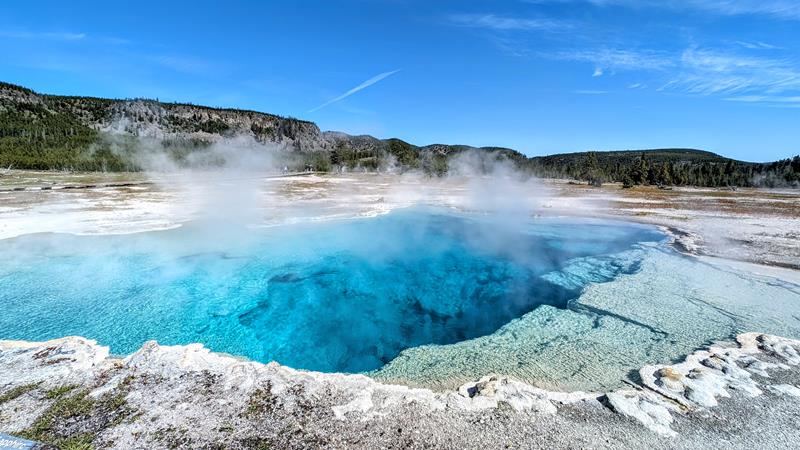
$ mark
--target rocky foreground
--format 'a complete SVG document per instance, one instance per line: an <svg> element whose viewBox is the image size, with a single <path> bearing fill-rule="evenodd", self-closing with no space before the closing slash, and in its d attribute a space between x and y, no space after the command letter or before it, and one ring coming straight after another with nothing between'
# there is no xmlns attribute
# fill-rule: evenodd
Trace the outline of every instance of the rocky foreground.
<svg viewBox="0 0 800 450"><path fill-rule="evenodd" d="M739 334L736 344L718 344L688 356L684 362L666 366L648 366L640 369L641 384L608 393L554 393L503 377L489 376L447 393L380 383L365 376L315 373L295 370L272 363L266 365L211 352L197 344L185 346L161 346L152 341L125 359L110 356L108 348L78 336L43 342L0 341L0 432L56 445L64 449L109 448L197 448L220 449L313 448L705 448L790 448L800 443L800 341L755 333Z"/></svg>

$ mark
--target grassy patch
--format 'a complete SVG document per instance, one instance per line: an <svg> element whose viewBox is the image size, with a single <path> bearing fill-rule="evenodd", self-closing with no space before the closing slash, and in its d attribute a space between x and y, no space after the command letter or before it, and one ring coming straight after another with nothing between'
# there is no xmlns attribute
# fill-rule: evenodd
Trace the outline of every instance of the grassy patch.
<svg viewBox="0 0 800 450"><path fill-rule="evenodd" d="M60 398L46 411L27 429L21 433L21 437L44 442L50 442L60 447L66 444L67 439L71 441L74 437L59 437L56 432L55 428L58 423L72 418L77 416L88 415L91 411L94 405L94 400L88 396L88 391L85 390L72 396Z"/></svg>
<svg viewBox="0 0 800 450"><path fill-rule="evenodd" d="M123 383L122 388L114 393L109 393L96 400L89 395L89 388L75 392L78 386L63 386L47 391L45 397L56 400L42 415L38 417L30 427L20 433L21 437L54 445L63 450L90 450L94 448L92 444L98 434L105 429L116 426L133 412L127 406L124 398L128 395L127 383Z"/></svg>
<svg viewBox="0 0 800 450"><path fill-rule="evenodd" d="M251 396L244 414L245 417L254 417L266 413L268 414L273 412L277 405L278 400L272 391L272 383L268 381L265 387L256 389Z"/></svg>
<svg viewBox="0 0 800 450"><path fill-rule="evenodd" d="M90 433L83 434L64 439L58 444L61 450L94 450L94 446L92 444L93 438L94 440L94 435Z"/></svg>
<svg viewBox="0 0 800 450"><path fill-rule="evenodd" d="M18 386L7 391L0 395L0 404L2 404L15 399L26 393L30 392L38 387L40 383L34 383Z"/></svg>
<svg viewBox="0 0 800 450"><path fill-rule="evenodd" d="M65 394L71 391L78 386L72 385L65 385L67 386L62 386L49 390L45 393L45 397L49 399L56 399L61 397Z"/></svg>

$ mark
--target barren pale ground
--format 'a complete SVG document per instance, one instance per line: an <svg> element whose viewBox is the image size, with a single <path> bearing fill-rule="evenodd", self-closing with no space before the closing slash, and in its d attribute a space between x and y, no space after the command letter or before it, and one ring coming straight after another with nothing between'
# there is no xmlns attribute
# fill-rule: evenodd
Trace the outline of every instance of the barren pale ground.
<svg viewBox="0 0 800 450"><path fill-rule="evenodd" d="M641 384L605 393L551 392L498 375L465 383L459 388L425 389L386 384L364 376L300 372L274 364L265 365L209 352L196 345L163 348L151 343L127 359L111 357L101 343L72 338L42 343L0 342L0 432L57 439L65 449L87 442L98 448L707 448L790 448L800 441L800 355L800 342L751 332L732 342L696 352L683 363L641 368ZM36 232L125 233L175 227L194 218L209 216L250 222L257 213L257 226L380 214L401 207L425 202L467 210L493 209L507 215L522 211L536 215L610 217L649 223L668 228L677 248L715 266L727 266L798 285L800 273L800 193L795 191L637 188L626 190L614 185L595 188L558 181L509 182L467 179L432 180L420 177L388 175L330 175L269 179L203 174L156 176L151 185L139 174L96 175L13 172L0 179L0 239ZM138 185L76 189L60 188L131 181Z"/></svg>

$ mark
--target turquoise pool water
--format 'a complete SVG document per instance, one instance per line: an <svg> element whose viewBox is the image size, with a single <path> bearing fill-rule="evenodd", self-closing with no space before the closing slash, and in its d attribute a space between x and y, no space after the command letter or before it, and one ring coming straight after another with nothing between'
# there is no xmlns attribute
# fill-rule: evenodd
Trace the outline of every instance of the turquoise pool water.
<svg viewBox="0 0 800 450"><path fill-rule="evenodd" d="M258 230L228 229L221 223L199 223L172 230L124 235L84 236L39 233L0 242L0 306L0 338L40 340L75 334L96 339L117 354L130 354L151 338L163 344L203 343L212 349L266 362L273 360L297 368L325 371L363 372L379 369L406 349L428 344L451 344L491 334L509 322L544 305L563 310L580 295L586 283L604 282L637 270L639 259L617 256L643 242L661 241L664 237L652 228L617 223L547 220L508 223L502 218L462 215L441 210L421 208L397 211L375 218L267 228ZM579 281L557 277L574 261L589 257L603 261Z"/></svg>
<svg viewBox="0 0 800 450"><path fill-rule="evenodd" d="M507 375L551 389L605 390L621 386L624 379L634 380L641 365L679 360L696 349L749 330L800 338L800 285L730 267L712 260L684 256L672 250L655 228L626 223L565 219L533 219L456 213L446 209L418 207L370 218L285 225L259 229L237 228L221 222L195 222L173 230L123 235L83 236L39 233L0 241L0 339L42 340L70 335L86 336L110 347L114 354L129 354L152 338L163 344L203 343L211 349L265 362L273 360L297 368L323 371L364 372L380 380L437 388L452 388L490 373Z"/></svg>

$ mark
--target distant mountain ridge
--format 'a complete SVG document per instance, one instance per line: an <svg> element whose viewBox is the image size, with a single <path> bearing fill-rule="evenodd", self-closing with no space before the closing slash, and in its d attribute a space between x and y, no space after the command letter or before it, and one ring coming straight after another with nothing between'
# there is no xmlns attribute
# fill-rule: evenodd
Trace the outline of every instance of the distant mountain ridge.
<svg viewBox="0 0 800 450"><path fill-rule="evenodd" d="M797 159L764 164L736 161L705 151L690 149L667 149L569 153L528 158L520 152L509 148L438 144L417 146L396 138L380 139L367 135L355 136L333 131L322 132L313 122L254 111L211 107L143 99L118 99L40 94L21 86L0 82L0 166L33 169L115 170L140 170L135 162L136 140L147 139L157 143L179 160L193 151L207 147L228 137L247 136L256 142L273 146L292 169L312 168L319 171L341 170L421 170L437 176L448 172L452 156L475 150L489 162L497 160L511 161L518 167L539 176L573 178L597 182L608 181L629 181L633 183L727 185L796 185L800 177ZM119 151L118 138L130 138L125 151Z"/></svg>

